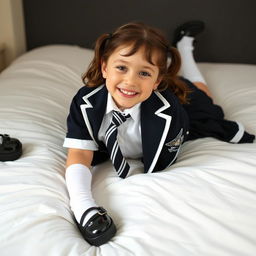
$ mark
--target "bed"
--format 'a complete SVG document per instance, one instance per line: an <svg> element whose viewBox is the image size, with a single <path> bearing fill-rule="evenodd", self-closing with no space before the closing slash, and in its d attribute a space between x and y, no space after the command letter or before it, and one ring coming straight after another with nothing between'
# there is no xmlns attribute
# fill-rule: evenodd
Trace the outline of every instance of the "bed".
<svg viewBox="0 0 256 256"><path fill-rule="evenodd" d="M0 74L0 133L7 134L19 139L23 145L23 154L17 161L0 162L0 256L27 255L68 256L88 255L93 256L126 256L213 255L252 256L256 253L256 144L230 144L211 138L206 138L188 142L184 144L177 162L172 166L162 172L149 174L142 174L142 164L138 161L130 161L132 172L128 178L122 179L117 176L109 160L93 169L93 194L98 204L105 207L117 225L117 234L110 242L99 247L90 246L81 236L75 224L69 205L69 199L64 178L66 151L62 146L66 131L66 119L72 97L82 85L81 76L92 58L92 50L76 46L66 45L48 45L31 50L19 58ZM228 119L236 120L244 124L248 132L256 135L256 65L242 64L199 63L200 68L206 79L213 94L216 103L222 106Z"/></svg>

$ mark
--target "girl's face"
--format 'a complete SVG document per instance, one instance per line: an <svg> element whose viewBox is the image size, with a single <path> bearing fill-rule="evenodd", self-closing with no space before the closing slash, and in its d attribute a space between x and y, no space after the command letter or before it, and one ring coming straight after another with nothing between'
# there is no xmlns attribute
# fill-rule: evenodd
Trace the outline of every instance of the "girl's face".
<svg viewBox="0 0 256 256"><path fill-rule="evenodd" d="M159 74L159 69L157 66L150 63L145 59L144 48L139 49L136 53L130 56L123 56L130 52L131 48L130 46L120 46L114 51L107 61L102 63L102 74L106 81L106 85L108 90L115 102L121 111L122 110L130 108L141 102L142 102L149 98L153 90L156 90L158 86L161 81L158 76ZM152 56L152 62L156 64L157 56L156 51Z"/></svg>

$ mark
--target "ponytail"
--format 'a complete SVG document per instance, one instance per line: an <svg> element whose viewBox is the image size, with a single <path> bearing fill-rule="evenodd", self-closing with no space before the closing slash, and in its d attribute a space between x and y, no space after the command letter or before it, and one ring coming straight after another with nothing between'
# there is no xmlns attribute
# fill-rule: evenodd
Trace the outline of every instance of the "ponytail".
<svg viewBox="0 0 256 256"><path fill-rule="evenodd" d="M110 34L105 33L98 38L95 44L94 53L94 57L88 68L87 72L82 76L83 83L87 85L85 86L91 87L98 86L104 83L105 79L103 78L101 70L102 58L104 55L104 51L107 45L109 40L110 40L112 35Z"/></svg>
<svg viewBox="0 0 256 256"><path fill-rule="evenodd" d="M161 91L166 90L167 88L171 90L178 98L180 102L180 103L184 104L188 103L187 97L190 92L190 91L185 82L184 82L179 78L178 73L180 69L181 65L181 60L180 55L177 49L173 47L169 47L171 48L168 48L168 52L170 55L171 62L167 68L166 72L163 74L162 81L158 87L158 90Z"/></svg>

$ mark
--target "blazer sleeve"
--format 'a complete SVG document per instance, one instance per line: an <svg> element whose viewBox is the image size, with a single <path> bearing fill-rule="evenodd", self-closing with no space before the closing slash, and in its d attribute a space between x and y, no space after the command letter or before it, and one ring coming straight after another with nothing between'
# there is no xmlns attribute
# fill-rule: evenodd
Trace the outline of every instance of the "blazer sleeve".
<svg viewBox="0 0 256 256"><path fill-rule="evenodd" d="M64 147L81 149L92 150L94 151L98 149L98 146L94 141L90 134L88 129L86 125L85 119L82 108L85 103L83 99L84 95L89 92L87 92L87 88L83 87L77 92L72 101L70 106L70 110L69 114L67 118L67 132L65 140L63 145Z"/></svg>

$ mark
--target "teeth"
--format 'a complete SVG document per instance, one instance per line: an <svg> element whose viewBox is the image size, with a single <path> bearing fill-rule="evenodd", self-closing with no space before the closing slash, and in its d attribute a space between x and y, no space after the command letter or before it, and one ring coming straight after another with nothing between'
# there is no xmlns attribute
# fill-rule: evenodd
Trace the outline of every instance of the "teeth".
<svg viewBox="0 0 256 256"><path fill-rule="evenodd" d="M132 92L124 90L125 89L120 89L121 92L127 95L135 95L136 93L137 92Z"/></svg>

